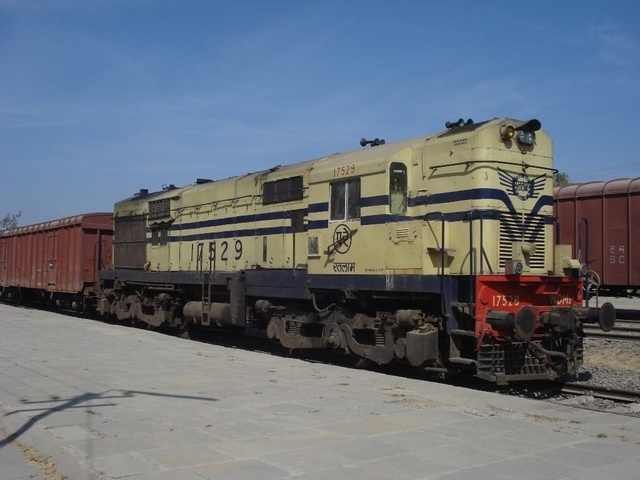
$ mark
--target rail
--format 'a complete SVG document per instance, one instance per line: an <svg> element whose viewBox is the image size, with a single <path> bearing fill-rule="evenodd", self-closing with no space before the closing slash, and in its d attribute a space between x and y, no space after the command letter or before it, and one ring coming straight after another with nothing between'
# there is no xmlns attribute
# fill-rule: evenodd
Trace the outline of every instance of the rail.
<svg viewBox="0 0 640 480"><path fill-rule="evenodd" d="M636 391L611 388L603 386L585 384L558 382L555 387L556 388L563 393L575 395L590 395L596 398L606 399L620 402L631 403L636 402L640 400L640 392Z"/></svg>
<svg viewBox="0 0 640 480"><path fill-rule="evenodd" d="M627 341L635 342L640 341L640 327L637 320L625 320L617 319L613 330L606 332L601 331L596 325L591 325L587 324L583 325L586 337L597 338L601 338L610 340Z"/></svg>

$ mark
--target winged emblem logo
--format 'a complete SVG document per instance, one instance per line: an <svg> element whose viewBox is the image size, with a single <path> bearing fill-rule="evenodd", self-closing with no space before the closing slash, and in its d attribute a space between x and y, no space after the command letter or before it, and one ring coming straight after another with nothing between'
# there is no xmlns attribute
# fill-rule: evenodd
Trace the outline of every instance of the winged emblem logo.
<svg viewBox="0 0 640 480"><path fill-rule="evenodd" d="M524 173L513 176L505 170L498 168L500 184L505 187L510 195L516 196L523 201L532 198L537 198L540 194L544 187L546 179L546 173L532 179Z"/></svg>

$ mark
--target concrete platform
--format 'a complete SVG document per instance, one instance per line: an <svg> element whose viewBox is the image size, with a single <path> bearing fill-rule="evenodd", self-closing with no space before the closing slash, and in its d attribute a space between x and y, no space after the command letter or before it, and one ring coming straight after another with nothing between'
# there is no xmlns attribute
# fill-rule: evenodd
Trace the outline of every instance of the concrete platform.
<svg viewBox="0 0 640 480"><path fill-rule="evenodd" d="M0 479L39 478L53 480L65 474L70 480L127 478L132 480L273 479L327 480L452 479L592 480L637 478L640 467L640 419L589 411L363 371L359 371L182 340L157 333L0 305ZM36 466L25 463L24 451L36 453ZM46 462L57 467L57 473L42 473Z"/></svg>

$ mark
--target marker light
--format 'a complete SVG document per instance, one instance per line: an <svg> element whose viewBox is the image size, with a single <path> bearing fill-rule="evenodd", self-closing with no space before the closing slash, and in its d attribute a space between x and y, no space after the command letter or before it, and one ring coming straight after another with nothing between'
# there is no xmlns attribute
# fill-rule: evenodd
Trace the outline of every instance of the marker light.
<svg viewBox="0 0 640 480"><path fill-rule="evenodd" d="M500 129L500 134L503 141L509 140L515 136L515 130L513 126L507 126L503 125Z"/></svg>

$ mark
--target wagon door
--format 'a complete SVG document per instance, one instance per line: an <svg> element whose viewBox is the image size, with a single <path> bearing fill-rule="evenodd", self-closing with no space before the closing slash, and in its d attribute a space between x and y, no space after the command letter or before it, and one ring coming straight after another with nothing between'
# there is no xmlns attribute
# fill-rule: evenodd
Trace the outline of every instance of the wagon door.
<svg viewBox="0 0 640 480"><path fill-rule="evenodd" d="M44 288L48 291L56 291L58 266L58 258L57 254L58 248L58 241L59 231L55 230L47 234L45 251L46 253L44 260L45 260L45 276L44 274L45 283Z"/></svg>
<svg viewBox="0 0 640 480"><path fill-rule="evenodd" d="M604 205L602 234L604 251L603 254L603 271L608 285L616 285L623 286L629 284L629 265L628 256L629 252L628 237L629 222L628 199L626 195L604 195L603 200ZM599 235L601 233L596 231L593 236ZM595 252L590 252L590 255L598 254Z"/></svg>
<svg viewBox="0 0 640 480"><path fill-rule="evenodd" d="M7 260L8 242L8 238L1 238L0 241L0 287L5 287L7 284Z"/></svg>

